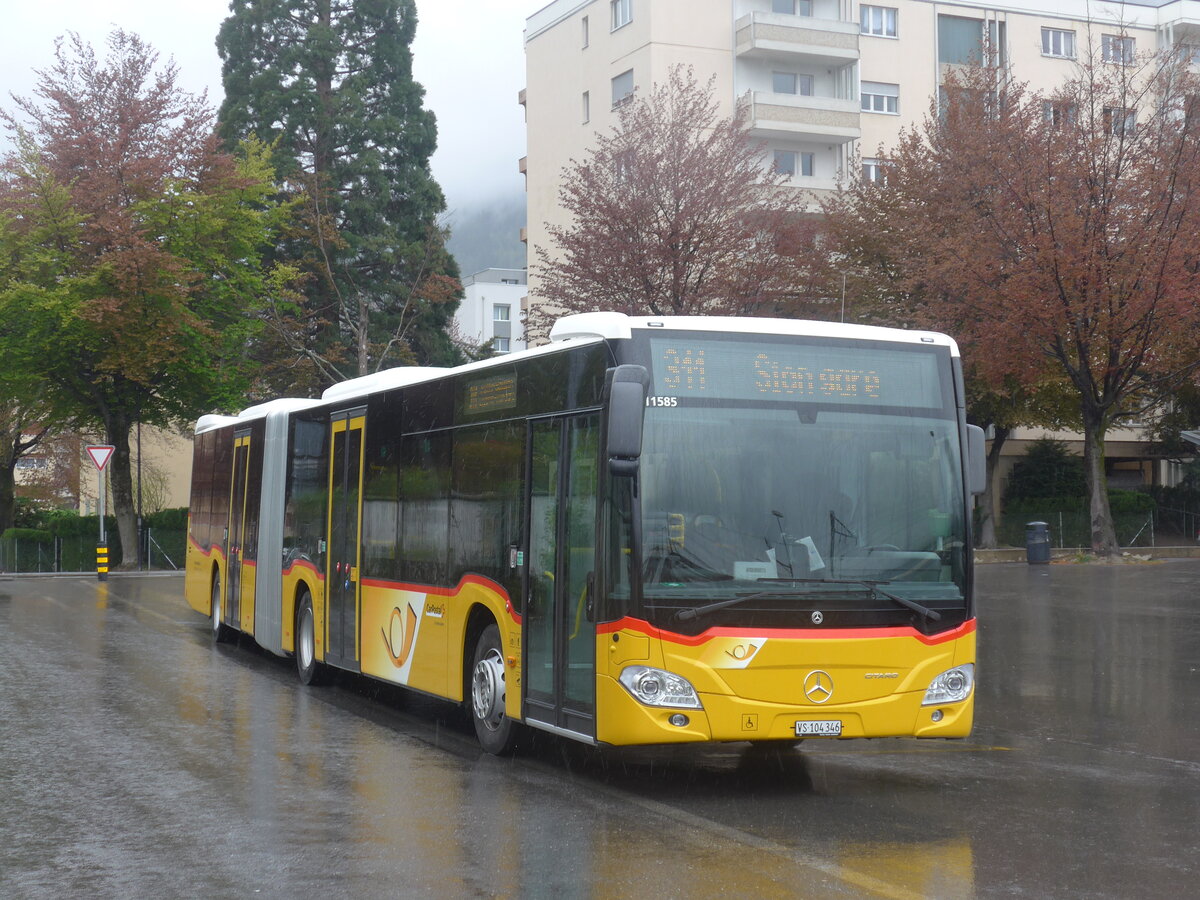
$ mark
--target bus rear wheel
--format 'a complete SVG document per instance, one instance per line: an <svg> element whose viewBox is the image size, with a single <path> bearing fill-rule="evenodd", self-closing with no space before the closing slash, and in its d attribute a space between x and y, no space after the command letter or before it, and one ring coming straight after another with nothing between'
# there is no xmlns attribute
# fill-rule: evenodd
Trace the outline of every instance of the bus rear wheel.
<svg viewBox="0 0 1200 900"><path fill-rule="evenodd" d="M214 643L226 643L231 641L233 637L233 630L222 621L223 614L222 605L221 586L219 578L215 576L212 581L210 626Z"/></svg>
<svg viewBox="0 0 1200 900"><path fill-rule="evenodd" d="M328 675L327 668L315 659L315 620L311 595L306 589L302 594L297 607L295 634L295 658L299 680L306 685L316 685L326 682Z"/></svg>
<svg viewBox="0 0 1200 900"><path fill-rule="evenodd" d="M514 748L516 733L516 724L505 715L506 699L506 675L498 628L494 623L488 625L481 633L476 644L471 675L470 692L472 715L478 740L485 751L494 755L504 755Z"/></svg>

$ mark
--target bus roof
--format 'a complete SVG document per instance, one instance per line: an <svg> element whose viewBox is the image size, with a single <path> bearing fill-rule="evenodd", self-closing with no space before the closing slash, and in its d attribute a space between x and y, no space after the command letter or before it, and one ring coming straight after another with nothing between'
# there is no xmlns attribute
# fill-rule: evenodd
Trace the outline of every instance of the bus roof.
<svg viewBox="0 0 1200 900"><path fill-rule="evenodd" d="M598 337L608 339L630 339L634 330L647 329L663 329L755 334L763 333L927 344L950 347L953 355L958 356L957 344L949 336L935 332L797 319L711 316L633 316L612 312L593 312L561 317L553 327L549 336L552 342L584 337Z"/></svg>
<svg viewBox="0 0 1200 900"><path fill-rule="evenodd" d="M321 404L318 400L291 398L282 398L251 406L241 411L235 416L212 414L201 416L194 427L195 434L199 434L229 425L245 423L264 418L271 413L289 412L302 410Z"/></svg>
<svg viewBox="0 0 1200 900"><path fill-rule="evenodd" d="M337 383L326 389L319 400L284 398L248 407L236 415L206 415L199 418L195 427L196 434L233 424L255 420L277 411L297 411L339 400L358 398L455 374L497 367L514 361L558 352L565 343L589 343L601 340L630 339L635 330L662 329L750 334L779 334L927 344L950 347L953 356L959 355L956 343L949 336L933 332L795 319L711 316L634 316L613 312L594 312L565 316L557 320L550 332L550 343L454 367L399 366Z"/></svg>

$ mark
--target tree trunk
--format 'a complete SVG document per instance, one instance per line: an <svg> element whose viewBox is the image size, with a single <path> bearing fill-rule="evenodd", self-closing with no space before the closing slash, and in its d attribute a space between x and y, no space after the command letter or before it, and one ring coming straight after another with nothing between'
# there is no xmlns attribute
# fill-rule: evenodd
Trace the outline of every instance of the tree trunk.
<svg viewBox="0 0 1200 900"><path fill-rule="evenodd" d="M993 425L994 436L986 458L986 487L978 502L980 510L980 526L977 547L983 549L994 549L998 546L997 531L997 499L994 488L995 475L1003 446L1010 432L1009 428Z"/></svg>
<svg viewBox="0 0 1200 900"><path fill-rule="evenodd" d="M369 346L369 320L370 312L364 291L359 291L357 307L358 316L357 327L357 375L361 377L370 373Z"/></svg>
<svg viewBox="0 0 1200 900"><path fill-rule="evenodd" d="M129 439L131 424L124 414L113 414L109 420L107 431L107 441L115 448L108 465L109 488L113 499L113 513L116 517L122 550L121 570L135 569L137 565L138 538L131 466L131 456Z"/></svg>
<svg viewBox="0 0 1200 900"><path fill-rule="evenodd" d="M0 534L14 526L16 506L15 495L15 475L16 457L0 462Z"/></svg>
<svg viewBox="0 0 1200 900"><path fill-rule="evenodd" d="M1088 493L1092 552L1098 556L1109 558L1119 556L1120 550L1117 540L1108 497L1105 470L1105 451L1104 444L1106 425L1101 414L1084 405L1083 414L1085 476Z"/></svg>

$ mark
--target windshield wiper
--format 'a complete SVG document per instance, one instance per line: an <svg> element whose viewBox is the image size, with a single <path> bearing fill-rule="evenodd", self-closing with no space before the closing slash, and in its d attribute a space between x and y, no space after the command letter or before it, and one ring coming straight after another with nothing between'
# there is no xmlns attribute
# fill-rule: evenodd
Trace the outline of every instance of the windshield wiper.
<svg viewBox="0 0 1200 900"><path fill-rule="evenodd" d="M866 580L836 579L801 579L784 578L768 580L776 583L787 584L833 584L858 585L868 588L872 597L881 596L913 611L928 620L940 621L942 617L941 613L912 600L891 593L882 589L877 582ZM712 603L704 606L679 610L674 617L677 621L689 621L705 614L778 593L775 591L758 591L750 594Z"/></svg>
<svg viewBox="0 0 1200 900"><path fill-rule="evenodd" d="M674 618L678 621L689 621L709 612L715 611L767 596L779 594L777 591L760 591L745 595L720 601L700 607L681 609L675 613Z"/></svg>

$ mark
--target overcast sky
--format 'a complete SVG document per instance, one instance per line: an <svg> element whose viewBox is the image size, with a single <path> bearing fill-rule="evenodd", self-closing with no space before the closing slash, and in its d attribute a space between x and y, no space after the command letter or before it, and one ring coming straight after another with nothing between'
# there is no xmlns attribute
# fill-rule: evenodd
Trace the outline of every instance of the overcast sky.
<svg viewBox="0 0 1200 900"><path fill-rule="evenodd" d="M445 190L452 211L474 206L494 195L519 193L523 188L516 162L525 153L524 118L516 96L524 84L523 28L525 19L549 0L417 0L419 24L413 46L415 78L426 88L426 106L435 112L439 124L438 150L432 161L434 175ZM0 33L0 104L11 109L10 94L29 96L35 83L32 70L52 63L55 38L69 30L77 32L103 56L107 34L116 26L141 35L165 58L173 56L179 67L181 85L194 93L206 88L213 107L221 102L220 62L215 47L216 30L229 11L225 0L8 0Z"/></svg>

